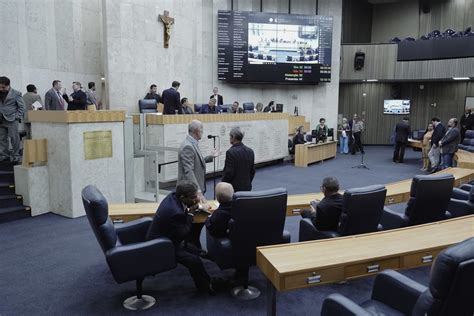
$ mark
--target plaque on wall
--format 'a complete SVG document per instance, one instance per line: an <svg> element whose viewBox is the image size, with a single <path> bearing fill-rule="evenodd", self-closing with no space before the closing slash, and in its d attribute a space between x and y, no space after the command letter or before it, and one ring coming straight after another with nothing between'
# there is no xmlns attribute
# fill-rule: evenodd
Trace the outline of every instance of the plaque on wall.
<svg viewBox="0 0 474 316"><path fill-rule="evenodd" d="M85 160L90 160L104 158L112 157L113 152L112 149L112 130L106 131L92 131L83 133L84 137L84 150Z"/></svg>

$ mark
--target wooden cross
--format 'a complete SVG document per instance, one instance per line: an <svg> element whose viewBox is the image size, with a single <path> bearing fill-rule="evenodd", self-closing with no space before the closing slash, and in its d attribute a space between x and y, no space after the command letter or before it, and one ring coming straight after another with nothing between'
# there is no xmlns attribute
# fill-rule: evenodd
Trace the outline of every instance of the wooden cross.
<svg viewBox="0 0 474 316"><path fill-rule="evenodd" d="M161 14L160 13L159 18L164 25L164 48L168 48L171 34L171 27L174 23L174 21L175 19L169 16L169 11L167 11L165 10L163 15Z"/></svg>

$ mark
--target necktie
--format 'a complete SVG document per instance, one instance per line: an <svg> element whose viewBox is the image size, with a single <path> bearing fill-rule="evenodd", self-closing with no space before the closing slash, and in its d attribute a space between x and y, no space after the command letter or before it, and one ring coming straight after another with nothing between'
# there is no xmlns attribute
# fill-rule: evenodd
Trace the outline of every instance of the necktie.
<svg viewBox="0 0 474 316"><path fill-rule="evenodd" d="M58 98L59 98L60 110L64 110L64 102L63 98L59 92L57 92Z"/></svg>

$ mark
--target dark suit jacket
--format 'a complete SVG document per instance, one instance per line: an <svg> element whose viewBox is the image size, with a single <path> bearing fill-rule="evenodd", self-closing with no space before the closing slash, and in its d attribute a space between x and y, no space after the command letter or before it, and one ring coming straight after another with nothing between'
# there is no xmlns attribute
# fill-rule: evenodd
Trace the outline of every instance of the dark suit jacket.
<svg viewBox="0 0 474 316"><path fill-rule="evenodd" d="M407 143L408 141L409 136L411 132L410 126L408 123L404 122L400 122L396 124L395 131L396 135L395 136L395 140L396 142Z"/></svg>
<svg viewBox="0 0 474 316"><path fill-rule="evenodd" d="M229 220L231 219L231 208L232 202L226 202L224 203L220 203L219 208L215 210L211 216L206 220L205 224L207 229L212 236L218 238L226 237L228 235L227 233Z"/></svg>
<svg viewBox="0 0 474 316"><path fill-rule="evenodd" d="M431 140L431 145L436 144L434 145L439 146L439 142L444 136L446 132L446 128L442 124L441 121L434 129L433 134Z"/></svg>
<svg viewBox="0 0 474 316"><path fill-rule="evenodd" d="M443 154L454 154L457 150L461 139L460 132L458 128L450 128L446 133L441 140L442 144L441 148Z"/></svg>
<svg viewBox="0 0 474 316"><path fill-rule="evenodd" d="M313 223L318 230L325 231L330 230L337 231L340 216L342 211L343 197L341 194L337 193L337 194L323 198L320 202L316 204L316 216L312 219Z"/></svg>
<svg viewBox="0 0 474 316"><path fill-rule="evenodd" d="M232 184L235 192L242 191L251 191L252 187L252 181L255 175L254 156L253 150L241 143L233 144L228 151L227 149L222 181Z"/></svg>
<svg viewBox="0 0 474 316"><path fill-rule="evenodd" d="M182 114L182 107L180 101L180 96L179 92L175 89L171 88L168 89L163 91L161 98L161 100L164 105L163 115L164 114L173 114L177 113L174 111L178 110L178 114Z"/></svg>
<svg viewBox="0 0 474 316"><path fill-rule="evenodd" d="M168 195L160 204L153 219L153 221L148 230L146 238L148 240L154 239L160 237L167 237L177 246L188 236L192 225L193 217L186 214L183 205L177 197L175 192Z"/></svg>
<svg viewBox="0 0 474 316"><path fill-rule="evenodd" d="M44 106L45 104L45 110L62 110L66 109L67 102L67 98L64 103L64 107L62 108L61 108L59 96L54 88L52 88L46 92L45 97L45 101Z"/></svg>
<svg viewBox="0 0 474 316"><path fill-rule="evenodd" d="M218 94L217 102L217 106L218 105L222 106L223 104L223 99L222 95ZM214 94L210 96L210 99L214 97Z"/></svg>
<svg viewBox="0 0 474 316"><path fill-rule="evenodd" d="M217 113L222 112L222 108L220 106L216 105L212 111L211 110L208 104L203 104L199 112L201 114L219 114Z"/></svg>
<svg viewBox="0 0 474 316"><path fill-rule="evenodd" d="M68 111L73 110L86 110L87 108L87 96L85 92L81 90L72 93L71 96L73 99L73 101L68 101L68 98L66 94L62 96L68 103L67 109Z"/></svg>
<svg viewBox="0 0 474 316"><path fill-rule="evenodd" d="M144 99L155 99L157 103L160 103L161 101L161 97L159 93L149 93L151 92L147 93Z"/></svg>
<svg viewBox="0 0 474 316"><path fill-rule="evenodd" d="M474 113L471 113L470 115L466 117L466 114L463 114L460 121L461 128L465 129L466 130L470 130L474 128Z"/></svg>

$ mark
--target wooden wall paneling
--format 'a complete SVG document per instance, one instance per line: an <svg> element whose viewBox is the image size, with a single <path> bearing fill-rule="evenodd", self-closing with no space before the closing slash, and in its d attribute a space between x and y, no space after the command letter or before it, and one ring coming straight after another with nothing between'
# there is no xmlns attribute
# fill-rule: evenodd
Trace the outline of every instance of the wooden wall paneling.
<svg viewBox="0 0 474 316"><path fill-rule="evenodd" d="M385 44L363 45L351 44L341 46L341 54L342 58L341 69L341 81L348 80L376 79L393 80L395 76L395 66L397 55L397 44ZM360 51L365 53L365 59L364 68L358 71L354 70L354 62L355 52Z"/></svg>
<svg viewBox="0 0 474 316"><path fill-rule="evenodd" d="M342 27L342 43L370 43L372 30L372 19L373 5L366 0L343 0Z"/></svg>
<svg viewBox="0 0 474 316"><path fill-rule="evenodd" d="M395 70L394 79L399 80L418 80L445 79L455 77L460 77L473 76L474 72L474 58L459 58L457 59L434 60L420 61L396 62L395 65Z"/></svg>
<svg viewBox="0 0 474 316"><path fill-rule="evenodd" d="M470 0L451 0L431 4L431 12L426 14L420 11L420 19L419 34L426 34L436 29L442 32L449 28L451 28L457 31L462 30L469 26L474 26L474 1Z"/></svg>

